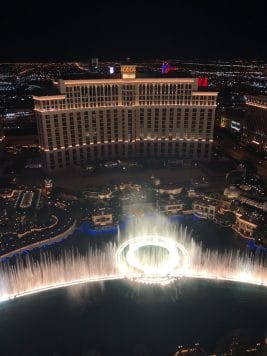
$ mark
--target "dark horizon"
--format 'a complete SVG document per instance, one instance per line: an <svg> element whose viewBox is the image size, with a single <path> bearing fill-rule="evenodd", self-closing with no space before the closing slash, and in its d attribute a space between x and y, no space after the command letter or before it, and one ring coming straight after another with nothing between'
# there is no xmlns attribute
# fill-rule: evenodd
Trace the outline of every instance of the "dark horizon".
<svg viewBox="0 0 267 356"><path fill-rule="evenodd" d="M37 7L35 3L20 3L16 5L12 2L3 4L0 19L1 47L0 62L69 61L79 60L83 61L88 60L92 57L97 57L103 60L113 58L195 58L267 60L267 48L265 44L267 29L265 15L265 5L261 1L255 0L252 6L238 0L232 1L216 2L208 0L204 3L194 0L188 0L184 2L169 2L160 6L154 3L150 4L117 2L80 3L71 7L66 3L46 3Z"/></svg>
<svg viewBox="0 0 267 356"><path fill-rule="evenodd" d="M27 64L58 63L58 64L63 63L86 62L90 63L92 58L98 58L99 62L111 62L118 63L127 62L127 58L130 58L130 62L138 64L142 62L148 62L146 63L157 61L155 60L162 61L173 62L177 61L181 62L196 61L200 63L206 64L210 64L209 61L215 64L222 62L224 63L229 62L241 62L245 63L258 62L266 63L267 59L258 58L232 57L234 58L227 57L223 58L219 57L209 58L211 57L201 58L192 57L182 58L154 57L142 57L144 58L136 57L124 57L118 58L90 56L85 58L69 58L65 59L57 58L39 58L27 59L7 60L0 60L0 64L19 64L23 63Z"/></svg>

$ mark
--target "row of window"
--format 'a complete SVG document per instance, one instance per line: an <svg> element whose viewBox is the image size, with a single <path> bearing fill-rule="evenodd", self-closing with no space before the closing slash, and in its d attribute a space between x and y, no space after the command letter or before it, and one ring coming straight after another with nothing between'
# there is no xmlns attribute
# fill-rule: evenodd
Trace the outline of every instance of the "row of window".
<svg viewBox="0 0 267 356"><path fill-rule="evenodd" d="M212 109L208 109L206 119L204 116L205 112L202 108L199 113L199 119L197 116L197 109L193 109L190 114L189 109L185 109L183 116L181 109L175 110L160 109L156 109L152 117L152 110L140 109L139 122L134 112L122 110L122 118L118 121L118 114L117 110L111 111L92 111L90 117L86 111L83 116L79 112L75 117L73 113L66 115L64 112L62 115L54 114L53 116L45 115L45 122L40 116L40 125L38 125L42 146L47 147L50 149L64 147L79 145L92 143L107 142L123 140L131 142L132 140L150 138L159 139L182 137L198 138L198 136L211 138L213 129L213 116ZM47 136L47 144L44 144L44 136Z"/></svg>
<svg viewBox="0 0 267 356"><path fill-rule="evenodd" d="M163 156L174 155L180 158L187 158L202 159L209 158L210 152L210 143L185 143L187 142L180 143L176 142L175 144L167 143L140 143L139 147L124 145L126 144L103 146L105 145L88 147L77 149L75 148L64 151L52 152L49 154L43 156L45 167L49 169L62 168L73 165L82 164L90 161L112 159L116 157L122 157L133 158L139 155L150 155L157 156L165 155Z"/></svg>
<svg viewBox="0 0 267 356"><path fill-rule="evenodd" d="M56 100L50 100L48 95L47 100L35 100L35 108L41 110L60 110L84 107L93 107L114 106L123 105L127 106L136 105L207 105L216 105L216 95L201 95L201 91L198 95L192 95L193 85L188 83L165 83L129 84L110 84L92 84L77 86L66 86L66 100L62 99Z"/></svg>
<svg viewBox="0 0 267 356"><path fill-rule="evenodd" d="M176 84L169 83L165 84L124 84L120 85L112 84L96 84L77 86L66 86L66 94L82 93L82 96L89 95L91 96L96 95L101 95L103 92L106 96L110 92L115 95L118 94L119 90L134 91L137 89L141 94L145 92L167 93L171 93L184 90L191 91L193 86L190 84L180 84L182 83Z"/></svg>
<svg viewBox="0 0 267 356"><path fill-rule="evenodd" d="M65 101L61 100L57 101L42 101L35 105L35 109L42 111L57 111L69 109L88 108L100 107L133 106L143 105L147 106L156 105L181 105L204 106L216 106L216 98L212 96L211 97L207 96L202 97L200 96L184 96L186 97L180 96L175 97L163 96L144 96L136 97L132 95L124 95L120 97L91 97L93 98L85 97L69 98Z"/></svg>

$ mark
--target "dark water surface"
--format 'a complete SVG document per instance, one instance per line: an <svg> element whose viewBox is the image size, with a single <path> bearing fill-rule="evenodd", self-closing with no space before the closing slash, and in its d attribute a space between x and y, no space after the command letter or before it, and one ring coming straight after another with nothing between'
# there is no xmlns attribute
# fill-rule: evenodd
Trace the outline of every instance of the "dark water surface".
<svg viewBox="0 0 267 356"><path fill-rule="evenodd" d="M139 355L173 355L179 345L192 345L197 341L209 352L223 349L236 334L243 343L252 344L267 337L267 289L241 284L226 283L217 281L213 282L190 280L184 280L163 288L130 284L125 281L115 281L70 288L39 294L0 304L0 355L68 356ZM233 238L233 232L229 229L221 228L212 223L203 221L188 221L184 224L192 231L194 238L205 247L222 251L233 248L245 248L243 242ZM63 244L80 245L82 250L86 250L93 237L76 234L73 238ZM101 239L105 243L106 238L97 236L95 240ZM53 250L59 249L61 245L54 245Z"/></svg>
<svg viewBox="0 0 267 356"><path fill-rule="evenodd" d="M97 350L100 355L173 355L178 345L189 345L198 341L209 351L221 349L234 335L239 335L244 342L253 342L264 338L267 327L267 289L242 285L234 285L229 283L187 280L177 282L170 287L159 288L128 284L126 281L115 281L78 287L69 288L27 297L0 304L0 355L99 355L88 351Z"/></svg>

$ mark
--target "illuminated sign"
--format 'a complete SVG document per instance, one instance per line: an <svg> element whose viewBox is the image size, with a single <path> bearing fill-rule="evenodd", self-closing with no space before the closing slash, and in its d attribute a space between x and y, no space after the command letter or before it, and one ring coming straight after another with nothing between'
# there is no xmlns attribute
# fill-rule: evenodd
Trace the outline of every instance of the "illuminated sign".
<svg viewBox="0 0 267 356"><path fill-rule="evenodd" d="M109 69L109 74L114 74L114 67L110 66Z"/></svg>
<svg viewBox="0 0 267 356"><path fill-rule="evenodd" d="M136 66L134 65L123 65L122 67L121 65L121 70L123 80L124 79L135 79L136 75Z"/></svg>
<svg viewBox="0 0 267 356"><path fill-rule="evenodd" d="M121 73L129 74L136 73L136 66L121 66Z"/></svg>
<svg viewBox="0 0 267 356"><path fill-rule="evenodd" d="M203 78L198 78L198 86L201 87L207 87L208 85L208 78L206 77L201 77Z"/></svg>
<svg viewBox="0 0 267 356"><path fill-rule="evenodd" d="M240 123L232 120L231 123L231 129L235 130L236 131L240 131L241 127Z"/></svg>

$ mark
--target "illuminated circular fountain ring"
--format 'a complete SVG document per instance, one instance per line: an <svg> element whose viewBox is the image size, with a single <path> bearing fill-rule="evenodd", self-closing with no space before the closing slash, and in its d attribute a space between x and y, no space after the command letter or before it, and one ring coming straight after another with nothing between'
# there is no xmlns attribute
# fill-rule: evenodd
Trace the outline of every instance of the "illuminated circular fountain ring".
<svg viewBox="0 0 267 356"><path fill-rule="evenodd" d="M168 284L176 278L186 275L190 265L190 257L187 251L183 245L176 241L165 237L161 235L146 235L127 240L120 245L116 253L116 261L119 271L127 278L140 282L148 284Z"/></svg>

